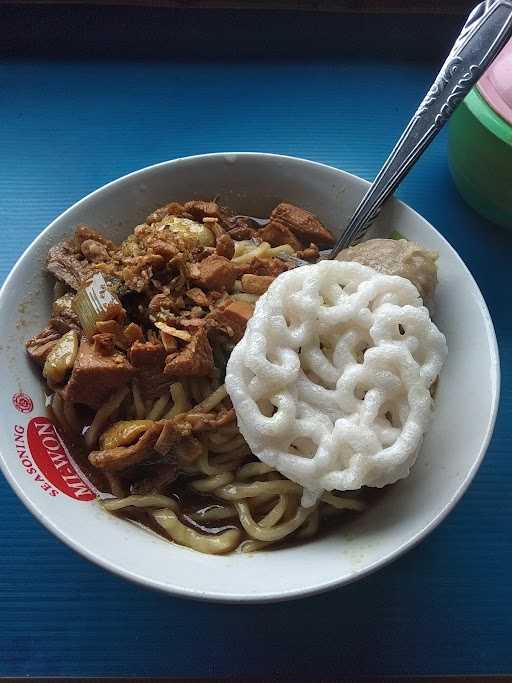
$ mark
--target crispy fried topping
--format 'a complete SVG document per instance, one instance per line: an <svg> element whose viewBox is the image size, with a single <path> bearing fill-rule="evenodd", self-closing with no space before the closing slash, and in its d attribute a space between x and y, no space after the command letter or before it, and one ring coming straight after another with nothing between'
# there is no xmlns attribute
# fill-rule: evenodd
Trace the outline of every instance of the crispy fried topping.
<svg viewBox="0 0 512 683"><path fill-rule="evenodd" d="M81 243L80 248L81 252L90 263L95 263L107 261L111 258L110 257L105 246L101 243L92 239L87 239Z"/></svg>
<svg viewBox="0 0 512 683"><path fill-rule="evenodd" d="M164 344L157 340L144 342L140 341L134 342L129 351L129 359L137 373L138 383L143 399L155 399L164 394L168 389L171 382L163 373L165 364L165 360L168 352Z"/></svg>
<svg viewBox="0 0 512 683"><path fill-rule="evenodd" d="M217 239L216 246L216 253L220 256L224 257L228 259L232 259L234 255L235 251L235 244L233 238L225 233Z"/></svg>
<svg viewBox="0 0 512 683"><path fill-rule="evenodd" d="M184 204L172 202L156 209L118 246L87 224L78 225L72 238L56 245L49 251L47 267L63 284L47 328L27 342L27 353L42 366L62 335L72 332L82 341L58 391L63 401L81 405L97 411L120 389L126 392L124 400L107 419L104 430L114 423L137 423L136 443L100 441L104 449L89 453L92 466L108 471L112 486L118 490L157 492L174 480L180 467L190 466L202 453L203 445L196 435L233 423L235 416L225 398L214 414L184 413L169 419L157 419L174 409L173 383L186 395L181 411L190 409L189 392L208 390L211 378L221 379L231 348L242 338L254 309L253 301L265 292L275 278L295 265L278 257L272 248L288 245L303 259L314 261L318 258L318 245L332 244L333 238L313 214L285 202L276 207L268 221L237 215L216 201L193 200ZM113 319L94 319L86 339L83 319L73 311L83 287L95 277L101 277L105 292L117 300L122 312ZM124 469L122 487L115 472ZM151 465L147 476L139 474Z"/></svg>
<svg viewBox="0 0 512 683"><path fill-rule="evenodd" d="M229 214L228 210L214 202L195 200L186 203L184 209L196 220L201 221L205 218L216 218L219 220L226 218Z"/></svg>
<svg viewBox="0 0 512 683"><path fill-rule="evenodd" d="M114 335L111 333L99 333L92 336L94 351L99 354L103 356L111 356L114 352Z"/></svg>
<svg viewBox="0 0 512 683"><path fill-rule="evenodd" d="M172 202L157 209L147 216L146 223L149 225L162 220L169 215L182 216L185 212L184 207L180 204L176 202Z"/></svg>
<svg viewBox="0 0 512 683"><path fill-rule="evenodd" d="M101 244L110 252L116 250L116 245L110 240L105 237L95 229L85 224L80 224L76 226L75 233L75 241L80 247L86 240L91 240Z"/></svg>
<svg viewBox="0 0 512 683"><path fill-rule="evenodd" d="M275 278L273 276L265 275L244 274L241 279L242 290L247 293L256 295L260 295L266 292L266 291Z"/></svg>
<svg viewBox="0 0 512 683"><path fill-rule="evenodd" d="M164 371L167 376L176 378L183 377L194 377L209 376L213 375L214 369L213 353L204 326L198 329L184 349L167 357Z"/></svg>
<svg viewBox="0 0 512 683"><path fill-rule="evenodd" d="M216 322L220 324L227 335L237 342L242 338L248 321L252 315L255 307L250 303L243 301L238 301L229 299L213 311L211 316Z"/></svg>

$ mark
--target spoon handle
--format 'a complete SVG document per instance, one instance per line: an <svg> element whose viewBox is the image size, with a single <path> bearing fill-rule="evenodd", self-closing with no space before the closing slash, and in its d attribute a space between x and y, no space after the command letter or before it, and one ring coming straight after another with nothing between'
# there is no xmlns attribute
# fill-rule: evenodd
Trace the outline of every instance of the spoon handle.
<svg viewBox="0 0 512 683"><path fill-rule="evenodd" d="M512 33L512 0L487 0L478 5L471 13L440 72L372 184L357 207L347 227L329 254L329 258L334 258L340 250L361 239L377 216L383 204L393 193L399 184L439 131L458 105L502 49Z"/></svg>

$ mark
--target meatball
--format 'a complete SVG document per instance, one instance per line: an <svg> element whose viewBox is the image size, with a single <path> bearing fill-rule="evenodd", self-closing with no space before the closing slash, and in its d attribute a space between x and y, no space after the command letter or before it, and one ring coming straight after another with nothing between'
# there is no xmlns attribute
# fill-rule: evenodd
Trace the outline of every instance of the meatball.
<svg viewBox="0 0 512 683"><path fill-rule="evenodd" d="M414 242L403 239L372 239L357 245L352 246L340 252L336 259L343 261L356 261L377 271L385 274L401 276L411 281L417 288L426 306L431 310L437 281L437 263L438 253L429 251Z"/></svg>

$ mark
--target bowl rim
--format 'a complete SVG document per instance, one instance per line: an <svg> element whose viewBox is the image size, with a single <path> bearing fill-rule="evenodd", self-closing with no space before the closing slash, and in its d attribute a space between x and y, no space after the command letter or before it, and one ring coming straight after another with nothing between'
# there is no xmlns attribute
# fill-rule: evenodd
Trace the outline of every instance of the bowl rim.
<svg viewBox="0 0 512 683"><path fill-rule="evenodd" d="M387 565L415 546L436 528L452 510L465 493L479 468L492 438L500 400L501 378L499 351L494 327L488 308L481 292L469 269L457 252L440 232L410 206L393 196L390 200L405 207L420 219L426 222L437 237L452 251L469 280L473 283L479 306L483 314L491 355L493 374L491 378L493 393L490 415L478 454L459 487L445 507L424 527L393 550L348 577L326 581L318 585L284 591L271 591L256 595L247 594L227 595L217 591L200 591L196 589L170 586L127 569L97 555L80 542L65 533L48 517L44 514L24 491L7 467L4 453L0 451L0 467L4 476L18 497L40 523L66 545L98 566L116 575L145 587L160 591L176 597L226 604L254 603L259 604L289 600L316 595L349 584L366 576ZM371 184L361 177L330 165L294 156L260 152L232 152L210 153L181 157L156 163L136 170L112 180L89 193L66 209L49 223L29 244L13 265L0 289L0 309L15 273L36 241L51 233L54 225L98 193L122 183L131 177L184 161L200 161L208 158L229 156L251 158L264 157L269 159L300 162L357 178L367 187Z"/></svg>

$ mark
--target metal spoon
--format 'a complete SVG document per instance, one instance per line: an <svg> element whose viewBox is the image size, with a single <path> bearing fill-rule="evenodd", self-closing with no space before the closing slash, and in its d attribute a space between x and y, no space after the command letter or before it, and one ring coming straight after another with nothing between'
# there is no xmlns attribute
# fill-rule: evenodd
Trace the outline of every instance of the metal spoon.
<svg viewBox="0 0 512 683"><path fill-rule="evenodd" d="M512 0L486 0L473 9L440 72L358 206L345 229L331 250L320 251L320 258L334 259L341 250L361 240L380 212L383 206L452 114L459 104L490 65L512 35ZM306 265L305 261L289 254L281 257L298 265ZM261 228L269 220L253 219Z"/></svg>
<svg viewBox="0 0 512 683"><path fill-rule="evenodd" d="M421 103L370 187L357 207L345 230L326 257L332 260L343 249L362 239L385 203L449 118L458 105L499 53L512 34L512 0L488 0L476 6L469 16L438 76Z"/></svg>

